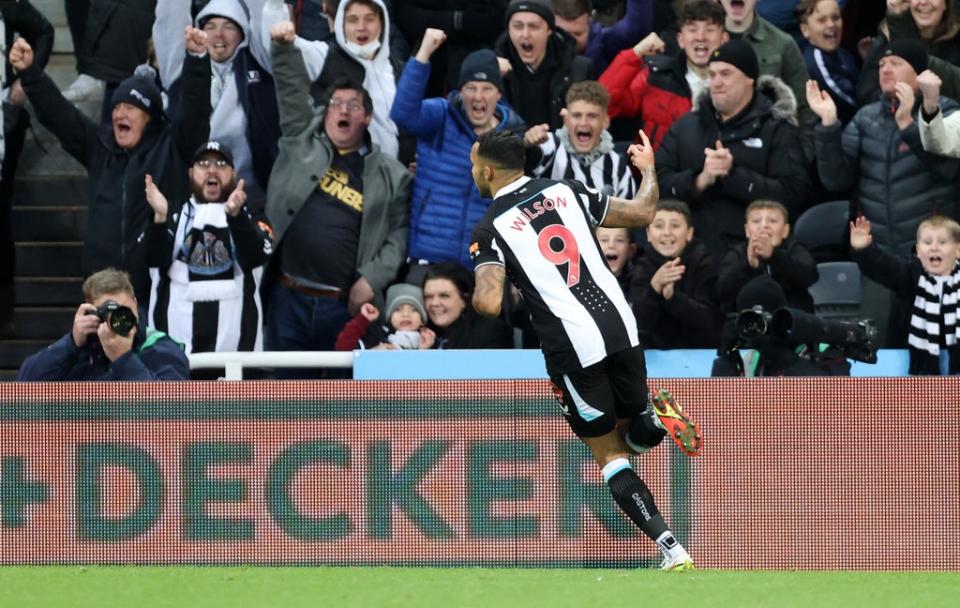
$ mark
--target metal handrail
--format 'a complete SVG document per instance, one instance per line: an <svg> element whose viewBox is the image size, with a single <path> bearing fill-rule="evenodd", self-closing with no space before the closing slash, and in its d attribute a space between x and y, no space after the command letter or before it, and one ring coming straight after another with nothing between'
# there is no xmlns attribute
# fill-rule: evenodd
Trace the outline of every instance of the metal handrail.
<svg viewBox="0 0 960 608"><path fill-rule="evenodd" d="M311 368L315 367L334 368L352 368L354 363L354 352L277 351L270 352L214 352L194 353L189 355L190 369L224 369L224 380L243 380L243 367L296 368Z"/></svg>

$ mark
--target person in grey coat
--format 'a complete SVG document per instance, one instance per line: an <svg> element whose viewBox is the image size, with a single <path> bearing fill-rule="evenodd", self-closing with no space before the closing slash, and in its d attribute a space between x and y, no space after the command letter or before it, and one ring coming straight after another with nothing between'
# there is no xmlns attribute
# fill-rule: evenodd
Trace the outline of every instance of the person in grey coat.
<svg viewBox="0 0 960 608"><path fill-rule="evenodd" d="M278 246L269 275L274 278L268 301L267 350L333 350L338 333L365 302L382 303L382 291L394 280L406 254L411 177L406 168L371 143L368 127L372 119L372 100L359 82L338 78L328 90L326 107L315 107L307 92L310 81L300 49L294 45L295 33L291 22L282 22L271 27L271 50L282 132L278 158L269 181L266 212Z"/></svg>

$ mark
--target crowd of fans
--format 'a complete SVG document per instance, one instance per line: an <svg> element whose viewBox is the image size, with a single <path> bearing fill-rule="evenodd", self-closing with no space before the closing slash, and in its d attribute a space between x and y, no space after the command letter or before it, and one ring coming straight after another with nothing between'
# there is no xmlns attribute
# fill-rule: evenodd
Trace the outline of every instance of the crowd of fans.
<svg viewBox="0 0 960 608"><path fill-rule="evenodd" d="M471 308L470 230L490 204L472 183L469 150L480 134L496 130L519 131L528 149L528 174L576 180L612 196L631 197L639 182L623 152L642 127L654 145L661 199L655 219L645 232L597 228L598 244L631 301L645 346L656 348L720 348L726 316L736 312L741 290L759 275L773 278L790 306L813 311L809 289L818 279L816 260L791 234L791 223L820 201L850 199L852 258L865 265L864 312L882 321L885 346L917 348L917 310L908 295L924 284L938 311L924 326L922 352L936 358L957 349L957 183L960 159L960 5L948 0L886 0L886 14L862 0L620 0L595 11L588 0L199 0L69 2L80 79L62 93L42 71L53 41L49 23L25 0L2 9L10 51L3 85L6 145L0 194L5 244L9 239L9 185L22 139L22 104L29 99L34 115L89 172L89 222L83 261L86 274L113 267L130 273L138 323L164 331L190 351L533 347L523 302L508 294L500 319L484 319ZM900 267L890 258L910 259L921 227L945 239L933 252L917 246L917 264ZM93 91L105 95L99 123L71 103ZM0 269L0 308L12 299L12 266ZM874 35L859 39L866 20ZM936 364L911 367L936 374ZM857 19L847 31L843 15Z"/></svg>

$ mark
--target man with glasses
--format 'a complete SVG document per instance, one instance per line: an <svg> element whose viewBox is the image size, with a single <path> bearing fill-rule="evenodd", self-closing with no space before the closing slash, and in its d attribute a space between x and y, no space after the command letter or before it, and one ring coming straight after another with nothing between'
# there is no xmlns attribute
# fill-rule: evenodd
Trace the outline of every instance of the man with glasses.
<svg viewBox="0 0 960 608"><path fill-rule="evenodd" d="M216 140L203 144L195 153L189 171L191 196L173 208L147 174L145 182L146 198L153 212L153 220L146 234L147 261L152 279L148 318L152 326L184 342L186 352L262 351L262 308L259 291L264 266L272 250L272 232L264 216L246 204L245 180L237 177L232 149Z"/></svg>
<svg viewBox="0 0 960 608"><path fill-rule="evenodd" d="M379 147L371 142L369 131L373 109L371 98L357 80L336 79L325 94L326 106L314 107L306 92L310 82L299 48L293 44L296 32L289 21L271 27L272 57L282 129L278 159L270 179L266 212L274 230L278 251L271 266L272 288L269 297L267 339L268 350L333 350L338 333L364 302L382 303L382 292L395 278L406 251L410 175L400 163L382 153Z"/></svg>

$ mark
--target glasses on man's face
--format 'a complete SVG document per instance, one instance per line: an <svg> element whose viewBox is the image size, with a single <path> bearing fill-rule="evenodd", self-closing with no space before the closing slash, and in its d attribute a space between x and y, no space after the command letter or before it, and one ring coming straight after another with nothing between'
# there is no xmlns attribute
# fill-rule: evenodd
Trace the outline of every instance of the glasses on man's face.
<svg viewBox="0 0 960 608"><path fill-rule="evenodd" d="M359 102L355 100L346 101L332 98L329 103L330 107L351 113L355 113L360 111L363 109L363 105Z"/></svg>
<svg viewBox="0 0 960 608"><path fill-rule="evenodd" d="M214 168L220 169L228 167L229 163L223 159L200 159L195 162L195 166L197 166L203 169Z"/></svg>

